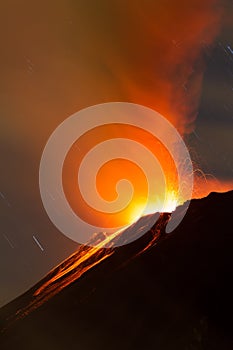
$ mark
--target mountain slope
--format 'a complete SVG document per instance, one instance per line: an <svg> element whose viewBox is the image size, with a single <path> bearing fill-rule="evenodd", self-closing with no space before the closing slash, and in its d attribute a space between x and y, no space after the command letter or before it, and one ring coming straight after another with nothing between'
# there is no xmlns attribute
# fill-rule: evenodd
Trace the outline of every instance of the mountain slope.
<svg viewBox="0 0 233 350"><path fill-rule="evenodd" d="M139 249L143 242L139 240L125 247L120 248L111 256L44 304L25 318L17 321L0 336L1 349L76 349L86 350L93 349L124 349L131 350L143 349L147 350L156 349L162 350L225 349L233 349L232 329L233 321L233 305L232 300L233 290L231 285L233 264L233 238L231 224L233 192L221 194L212 193L206 198L192 201L188 212L180 226L166 239L144 254L132 259L133 253ZM0 312L1 322L5 324L5 318L27 303L30 299L32 291L28 293L2 308Z"/></svg>

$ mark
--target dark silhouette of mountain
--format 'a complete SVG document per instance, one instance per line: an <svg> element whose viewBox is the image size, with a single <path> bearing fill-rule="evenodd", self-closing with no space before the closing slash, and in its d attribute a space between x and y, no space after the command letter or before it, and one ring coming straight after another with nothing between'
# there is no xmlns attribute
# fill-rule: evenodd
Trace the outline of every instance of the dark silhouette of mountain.
<svg viewBox="0 0 233 350"><path fill-rule="evenodd" d="M11 349L33 350L42 349L78 349L85 350L94 349L149 350L153 349L164 350L227 350L233 349L233 303L232 299L233 293L232 281L233 273L233 233L231 220L232 216L233 191L222 194L212 193L208 197L198 200L192 200L188 211L182 222L172 234L166 235L164 228L168 218L167 214L160 219L160 237L154 242L158 243L143 254L137 254L152 241L154 233L152 229L137 241L116 249L115 253L90 270L27 316L9 325L0 336L0 350ZM17 299L0 309L0 320L3 327L9 322L5 320L29 303L33 294L46 279Z"/></svg>

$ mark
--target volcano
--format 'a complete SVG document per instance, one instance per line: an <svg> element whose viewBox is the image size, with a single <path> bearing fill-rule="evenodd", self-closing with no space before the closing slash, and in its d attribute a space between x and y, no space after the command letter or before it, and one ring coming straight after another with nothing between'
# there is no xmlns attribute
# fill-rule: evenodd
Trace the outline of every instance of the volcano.
<svg viewBox="0 0 233 350"><path fill-rule="evenodd" d="M142 237L131 243L113 250L109 248L107 254L98 256L99 263L95 264L96 259L87 261L64 274L60 270L73 265L80 253L74 254L56 268L34 287L12 302L0 309L0 320L3 331L0 336L0 349L36 349L79 349L83 350L96 349L129 350L146 349L171 350L233 349L232 327L233 323L232 281L233 261L233 238L231 224L233 191L221 194L212 193L206 198L191 201L189 209L181 224L170 234L166 234L165 230L170 214L161 214L156 224ZM147 225L151 219L149 215L129 229L139 232L141 225ZM41 303L33 304L38 295L45 296ZM19 317L12 323L11 318L18 312ZM18 309L28 311L19 313Z"/></svg>

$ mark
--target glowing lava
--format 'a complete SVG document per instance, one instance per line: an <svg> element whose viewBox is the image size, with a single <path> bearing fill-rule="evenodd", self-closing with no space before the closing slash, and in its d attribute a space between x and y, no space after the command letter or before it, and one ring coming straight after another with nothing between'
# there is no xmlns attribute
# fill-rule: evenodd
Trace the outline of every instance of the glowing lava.
<svg viewBox="0 0 233 350"><path fill-rule="evenodd" d="M147 215L142 218L136 223L130 226L124 231L115 233L110 236L103 234L98 234L94 235L88 245L81 245L77 251L51 271L44 279L40 287L34 292L32 301L24 308L19 310L16 314L16 319L24 317L58 293L63 289L81 277L86 272L99 263L113 255L116 250L113 246L115 239L124 239L124 233L129 231L137 236L141 229L145 227L151 227L151 220L154 220L153 215ZM144 236L140 238L140 244L136 243L133 243L133 251L131 246L129 259L131 259L144 252L154 246L158 241L164 237L165 228L170 218L170 213L161 214L154 225ZM107 245L105 244L108 243L109 248L102 248ZM95 246L89 246L95 244Z"/></svg>

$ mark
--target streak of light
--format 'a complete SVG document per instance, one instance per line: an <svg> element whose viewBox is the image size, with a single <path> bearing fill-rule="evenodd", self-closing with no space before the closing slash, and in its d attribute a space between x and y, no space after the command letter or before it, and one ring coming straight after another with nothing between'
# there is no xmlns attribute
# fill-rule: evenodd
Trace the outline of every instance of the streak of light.
<svg viewBox="0 0 233 350"><path fill-rule="evenodd" d="M227 49L231 52L229 53L233 54L233 50L230 46L229 44L227 47Z"/></svg>
<svg viewBox="0 0 233 350"><path fill-rule="evenodd" d="M11 205L7 199L6 199L5 195L1 192L0 193L0 197L1 195L2 199L6 201L8 207L11 207Z"/></svg>
<svg viewBox="0 0 233 350"><path fill-rule="evenodd" d="M43 252L44 250L44 249L36 237L33 235L33 238L36 243Z"/></svg>
<svg viewBox="0 0 233 350"><path fill-rule="evenodd" d="M30 71L32 73L34 70L34 64L29 58L25 57L27 63L28 71Z"/></svg>
<svg viewBox="0 0 233 350"><path fill-rule="evenodd" d="M201 140L201 139L195 130L194 132L193 130L193 133L196 137L197 139Z"/></svg>
<svg viewBox="0 0 233 350"><path fill-rule="evenodd" d="M4 233L3 235L4 237L7 241L12 249L14 248L14 246L9 239Z"/></svg>

